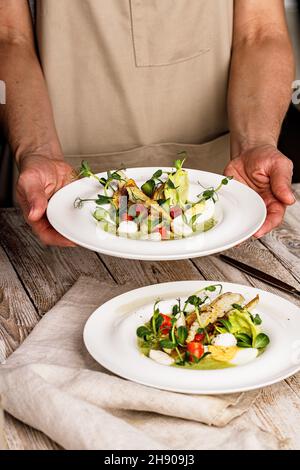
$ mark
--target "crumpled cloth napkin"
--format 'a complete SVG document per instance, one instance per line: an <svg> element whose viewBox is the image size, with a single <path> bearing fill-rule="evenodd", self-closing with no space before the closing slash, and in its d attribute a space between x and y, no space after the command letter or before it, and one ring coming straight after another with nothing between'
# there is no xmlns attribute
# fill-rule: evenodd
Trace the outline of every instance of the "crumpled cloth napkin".
<svg viewBox="0 0 300 470"><path fill-rule="evenodd" d="M279 446L276 437L266 432L244 415L258 395L257 391L223 396L204 396L180 394L154 389L125 380L110 373L95 362L85 349L82 334L84 325L91 313L100 305L123 292L130 290L133 286L118 287L113 284L103 283L89 277L81 277L65 295L42 319L23 343L0 368L0 392L4 409L18 419L43 432L65 449L102 449L106 450L153 449L274 449Z"/></svg>

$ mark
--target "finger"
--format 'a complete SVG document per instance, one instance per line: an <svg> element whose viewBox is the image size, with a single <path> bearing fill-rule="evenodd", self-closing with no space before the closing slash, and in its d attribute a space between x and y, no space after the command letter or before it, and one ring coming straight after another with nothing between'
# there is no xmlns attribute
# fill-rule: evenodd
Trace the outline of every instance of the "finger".
<svg viewBox="0 0 300 470"><path fill-rule="evenodd" d="M67 173L64 180L64 184L68 184L77 180L78 179L78 175L77 171L73 168L71 168L69 173Z"/></svg>
<svg viewBox="0 0 300 470"><path fill-rule="evenodd" d="M231 162L227 165L227 166L224 171L224 175L228 177L233 177L234 179L235 180L246 185L250 187L252 187L251 181L249 179L245 173L242 174L237 168L233 166Z"/></svg>
<svg viewBox="0 0 300 470"><path fill-rule="evenodd" d="M50 224L46 217L44 217L36 222L30 224L34 233L37 235L43 244L64 247L73 247L77 245L64 237L55 230Z"/></svg>
<svg viewBox="0 0 300 470"><path fill-rule="evenodd" d="M239 175L236 170L233 166L231 162L225 167L223 174L228 177L232 176L236 179L239 178Z"/></svg>
<svg viewBox="0 0 300 470"><path fill-rule="evenodd" d="M19 184L19 191L23 195L19 199L20 204L29 222L33 222L37 221L42 218L45 213L48 203L45 191L40 181L35 178L25 175L20 176L18 186Z"/></svg>
<svg viewBox="0 0 300 470"><path fill-rule="evenodd" d="M296 200L291 187L293 171L293 165L291 161L287 159L282 159L278 161L270 173L270 182L272 191L275 197L285 205L290 205L295 204Z"/></svg>
<svg viewBox="0 0 300 470"><path fill-rule="evenodd" d="M267 216L265 221L263 225L254 235L255 238L260 238L270 232L281 224L285 213L286 207L282 204L277 202L277 201L273 201L267 208Z"/></svg>
<svg viewBox="0 0 300 470"><path fill-rule="evenodd" d="M32 193L32 195L29 200L29 204L30 210L28 215L28 219L30 222L34 222L40 220L40 219L45 213L47 208L48 202L48 201L43 191L37 191Z"/></svg>

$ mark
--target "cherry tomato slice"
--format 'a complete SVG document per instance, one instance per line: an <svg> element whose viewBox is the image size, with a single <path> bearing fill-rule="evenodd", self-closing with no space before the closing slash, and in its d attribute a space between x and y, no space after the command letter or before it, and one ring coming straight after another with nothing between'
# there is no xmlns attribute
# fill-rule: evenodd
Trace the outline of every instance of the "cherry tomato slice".
<svg viewBox="0 0 300 470"><path fill-rule="evenodd" d="M148 212L146 208L143 204L136 204L135 208L136 212L137 217L138 216L143 213L146 213L147 215Z"/></svg>
<svg viewBox="0 0 300 470"><path fill-rule="evenodd" d="M133 221L134 219L134 217L126 213L125 213L121 215L121 220L124 221Z"/></svg>
<svg viewBox="0 0 300 470"><path fill-rule="evenodd" d="M197 333L194 338L195 343L196 342L200 342L203 341L204 337L205 339L205 334L203 333Z"/></svg>
<svg viewBox="0 0 300 470"><path fill-rule="evenodd" d="M187 350L190 354L190 359L188 359L192 362L195 362L195 359L198 360L203 356L204 352L204 347L202 343L196 342L194 341L187 344Z"/></svg>
<svg viewBox="0 0 300 470"><path fill-rule="evenodd" d="M163 317L163 321L160 327L162 334L168 334L172 327L172 322L170 316L162 314L159 314Z"/></svg>
<svg viewBox="0 0 300 470"><path fill-rule="evenodd" d="M164 227L160 227L159 230L158 230L163 240L164 239L168 238L168 232L166 228L167 227L162 226Z"/></svg>
<svg viewBox="0 0 300 470"><path fill-rule="evenodd" d="M173 219L181 215L182 215L182 210L179 206L175 206L170 209L170 217Z"/></svg>
<svg viewBox="0 0 300 470"><path fill-rule="evenodd" d="M143 204L139 203L131 206L130 206L129 210L129 214L135 218L135 217L139 217L141 216L145 217L148 215L148 211L146 207Z"/></svg>

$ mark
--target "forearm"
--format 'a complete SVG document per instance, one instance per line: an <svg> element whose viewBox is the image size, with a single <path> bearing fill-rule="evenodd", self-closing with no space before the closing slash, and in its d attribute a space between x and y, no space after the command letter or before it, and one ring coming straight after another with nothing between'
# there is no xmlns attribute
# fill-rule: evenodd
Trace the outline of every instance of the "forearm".
<svg viewBox="0 0 300 470"><path fill-rule="evenodd" d="M281 35L272 35L242 40L233 45L233 49L228 98L228 110L231 135L231 151L233 157L251 146L267 144L277 145L278 138L280 133L281 126L291 99L292 85L294 74L294 61L290 42L287 34Z"/></svg>
<svg viewBox="0 0 300 470"><path fill-rule="evenodd" d="M28 42L20 40L4 40L0 38L0 78L6 83L6 104L0 107L0 124L3 128L18 165L22 158L28 154L42 154L54 158L62 158L62 153L56 131L51 107L45 82L34 48Z"/></svg>

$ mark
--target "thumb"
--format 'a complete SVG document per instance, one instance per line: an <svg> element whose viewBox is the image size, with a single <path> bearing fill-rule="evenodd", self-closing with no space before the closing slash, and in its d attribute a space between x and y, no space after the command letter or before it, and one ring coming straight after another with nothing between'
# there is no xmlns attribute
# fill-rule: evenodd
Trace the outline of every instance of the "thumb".
<svg viewBox="0 0 300 470"><path fill-rule="evenodd" d="M22 204L23 208L26 207L27 216L29 222L35 222L41 219L45 213L48 204L48 200L46 196L44 188L40 180L36 178L28 177L27 178L25 173L19 180L19 191L22 195Z"/></svg>
<svg viewBox="0 0 300 470"><path fill-rule="evenodd" d="M275 197L281 202L286 205L291 205L295 203L295 198L291 187L293 171L293 164L289 159L285 158L276 162L270 173L270 183L272 191Z"/></svg>
<svg viewBox="0 0 300 470"><path fill-rule="evenodd" d="M37 188L33 191L31 191L31 194L28 199L29 206L30 210L29 208L28 220L32 222L35 222L41 219L45 213L46 209L47 209L48 201L45 194L45 191L40 187L41 188Z"/></svg>

